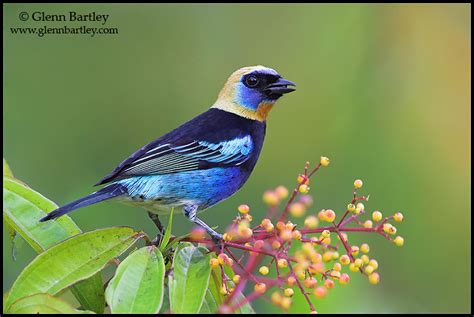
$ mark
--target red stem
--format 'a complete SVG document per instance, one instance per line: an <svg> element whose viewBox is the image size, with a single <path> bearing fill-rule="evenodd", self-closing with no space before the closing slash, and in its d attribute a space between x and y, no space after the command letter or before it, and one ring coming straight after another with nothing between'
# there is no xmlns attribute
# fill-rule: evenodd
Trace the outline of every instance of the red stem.
<svg viewBox="0 0 474 317"><path fill-rule="evenodd" d="M300 185L299 183L295 189L294 189L292 194L290 198L287 203L286 202L285 208L282 214L279 219L279 221L284 221L286 218L289 211L289 208L291 204L297 195L298 193L298 189Z"/></svg>
<svg viewBox="0 0 474 317"><path fill-rule="evenodd" d="M342 242L347 254L352 262L356 261L355 260L352 254L352 248L349 246L348 241L347 242L341 233L340 233L339 229L334 223L337 235L339 236L341 242Z"/></svg>
<svg viewBox="0 0 474 317"><path fill-rule="evenodd" d="M258 283L258 280L249 272L245 270L245 266L244 268L238 259L237 259L231 250L227 247L225 247L225 249L229 254L234 261L240 268L245 275L245 276L250 278L256 283Z"/></svg>
<svg viewBox="0 0 474 317"><path fill-rule="evenodd" d="M298 278L295 274L292 267L291 263L288 263L289 267L292 272L291 276L293 276L294 277L299 288L301 292L304 296L311 310L311 311L315 311L315 308L311 301L306 293L306 292L302 286Z"/></svg>
<svg viewBox="0 0 474 317"><path fill-rule="evenodd" d="M238 309L247 303L252 301L262 296L265 293L261 293L255 291L250 294L244 297L243 300L231 306L230 307L230 311L232 311L232 312ZM267 287L267 289L271 288L276 282L273 280L266 283ZM233 291L231 295L237 292Z"/></svg>

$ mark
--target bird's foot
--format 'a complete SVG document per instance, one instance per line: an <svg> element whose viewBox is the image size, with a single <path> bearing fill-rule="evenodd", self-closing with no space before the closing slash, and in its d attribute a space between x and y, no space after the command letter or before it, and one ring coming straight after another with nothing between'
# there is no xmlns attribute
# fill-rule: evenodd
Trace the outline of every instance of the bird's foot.
<svg viewBox="0 0 474 317"><path fill-rule="evenodd" d="M213 231L214 232L209 232L209 234L214 244L217 249L218 253L219 253L222 251L224 242L223 237L223 235Z"/></svg>
<svg viewBox="0 0 474 317"><path fill-rule="evenodd" d="M158 247L160 244L163 236L160 231L155 238L150 242L150 245L153 245Z"/></svg>
<svg viewBox="0 0 474 317"><path fill-rule="evenodd" d="M148 212L148 215L149 217L153 222L154 223L158 230L158 232L155 238L151 241L151 245L153 245L157 246L160 244L165 232L165 230L160 221L159 216L150 212Z"/></svg>
<svg viewBox="0 0 474 317"><path fill-rule="evenodd" d="M218 233L215 231L204 222L201 219L197 218L196 214L198 209L198 205L185 205L183 208L184 215L191 221L202 228L208 233L219 252L219 254L223 247L223 235Z"/></svg>

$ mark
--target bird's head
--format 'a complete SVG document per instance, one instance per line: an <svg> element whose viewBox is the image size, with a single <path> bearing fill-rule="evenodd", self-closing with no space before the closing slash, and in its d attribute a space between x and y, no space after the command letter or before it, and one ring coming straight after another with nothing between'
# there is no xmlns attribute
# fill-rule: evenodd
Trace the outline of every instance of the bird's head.
<svg viewBox="0 0 474 317"><path fill-rule="evenodd" d="M262 66L251 66L242 68L236 71L230 76L219 94L218 98L212 107L236 114L246 118L254 120L265 121L269 112L276 101L284 94L294 91L296 89L288 86L296 86L293 82L284 79L273 69Z"/></svg>

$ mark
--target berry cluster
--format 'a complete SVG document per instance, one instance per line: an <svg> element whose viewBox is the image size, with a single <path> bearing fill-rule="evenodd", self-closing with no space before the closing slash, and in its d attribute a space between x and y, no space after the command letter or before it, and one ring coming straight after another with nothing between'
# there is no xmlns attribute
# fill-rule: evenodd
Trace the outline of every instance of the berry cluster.
<svg viewBox="0 0 474 317"><path fill-rule="evenodd" d="M310 297L323 298L338 284L345 285L350 282L350 273L359 273L367 277L370 284L377 284L380 280L377 260L370 256L370 244L350 245L348 232L370 232L378 234L393 242L397 246L402 246L405 240L400 236L396 236L397 228L388 221L402 222L404 216L399 212L384 218L380 211L373 211L371 218L364 221L359 218L367 213L363 201L368 201L369 196L358 196L358 192L363 186L363 182L359 179L354 182L352 199L338 219L337 212L331 209L323 209L318 212L311 212L313 201L309 193L310 189L309 185L311 176L322 167L329 166L329 159L322 156L320 162L312 171L308 171L309 163L305 164L304 173L297 176L297 184L291 194L283 185L263 193L263 200L268 206L267 216L254 226L249 205L239 205L238 214L226 231L220 245L214 245L210 239L195 236L191 236L189 240L206 244L210 250L216 253L216 257L211 259L210 266L214 269L221 271L222 281L221 294L225 295L225 300L218 310L222 313L233 312L247 302L263 296L282 309L287 311L291 306L293 296L297 290L304 296L312 313L317 312ZM237 301L235 295L243 291L247 283L254 283L253 292L247 295L244 300ZM301 225L288 220L289 215L296 220L305 217ZM225 274L225 267L231 268L233 273L232 278ZM275 286L275 291L268 292ZM279 206L284 206L280 211Z"/></svg>

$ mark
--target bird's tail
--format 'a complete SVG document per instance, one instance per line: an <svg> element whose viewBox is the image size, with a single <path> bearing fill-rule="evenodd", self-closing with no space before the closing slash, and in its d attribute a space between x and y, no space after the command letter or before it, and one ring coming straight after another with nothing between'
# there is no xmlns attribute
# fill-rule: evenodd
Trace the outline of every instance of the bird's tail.
<svg viewBox="0 0 474 317"><path fill-rule="evenodd" d="M122 195L127 193L127 189L123 185L117 184L112 184L103 188L98 191L88 195L75 201L61 207L53 211L46 216L39 220L42 222L57 218L74 210L79 208L93 204L115 197Z"/></svg>

